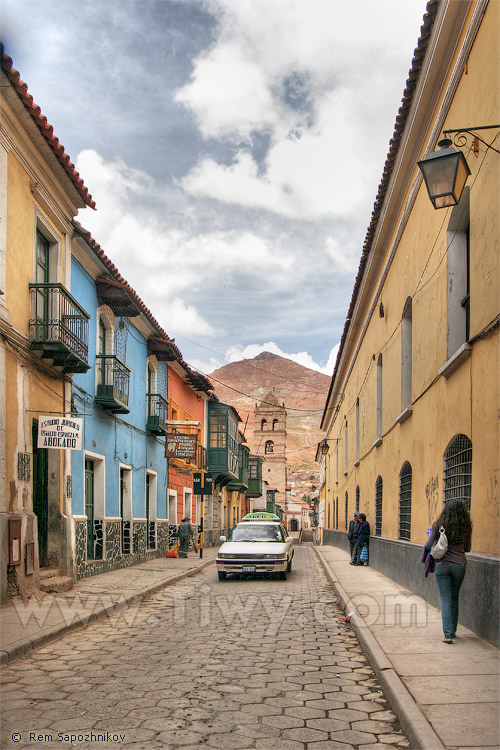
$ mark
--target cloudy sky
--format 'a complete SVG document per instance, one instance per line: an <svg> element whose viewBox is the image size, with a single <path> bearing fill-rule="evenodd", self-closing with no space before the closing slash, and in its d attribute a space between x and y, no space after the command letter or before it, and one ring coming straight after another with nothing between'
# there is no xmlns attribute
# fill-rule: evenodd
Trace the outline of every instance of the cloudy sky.
<svg viewBox="0 0 500 750"><path fill-rule="evenodd" d="M425 10L424 0L133 0L3 0L1 27L6 50L97 202L97 211L86 208L78 216L181 349L186 360L206 374L219 366L269 350L331 375L371 212Z"/></svg>

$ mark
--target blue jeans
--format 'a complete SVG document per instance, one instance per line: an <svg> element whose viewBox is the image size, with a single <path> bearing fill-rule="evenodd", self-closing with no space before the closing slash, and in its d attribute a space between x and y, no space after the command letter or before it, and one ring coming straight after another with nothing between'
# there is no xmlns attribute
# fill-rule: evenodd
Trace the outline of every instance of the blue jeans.
<svg viewBox="0 0 500 750"><path fill-rule="evenodd" d="M466 566L456 563L448 561L437 561L435 565L435 574L441 600L441 605L443 629L445 638L451 638L455 636L458 620L459 592L465 576Z"/></svg>

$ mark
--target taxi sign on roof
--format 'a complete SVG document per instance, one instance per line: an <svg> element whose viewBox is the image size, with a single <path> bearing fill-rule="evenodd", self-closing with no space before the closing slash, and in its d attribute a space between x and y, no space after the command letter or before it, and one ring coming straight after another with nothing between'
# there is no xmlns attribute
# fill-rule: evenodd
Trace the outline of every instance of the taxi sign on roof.
<svg viewBox="0 0 500 750"><path fill-rule="evenodd" d="M280 521L279 516L273 513L264 511L255 511L257 512L252 512L248 514L242 519L243 521L256 520L263 520Z"/></svg>

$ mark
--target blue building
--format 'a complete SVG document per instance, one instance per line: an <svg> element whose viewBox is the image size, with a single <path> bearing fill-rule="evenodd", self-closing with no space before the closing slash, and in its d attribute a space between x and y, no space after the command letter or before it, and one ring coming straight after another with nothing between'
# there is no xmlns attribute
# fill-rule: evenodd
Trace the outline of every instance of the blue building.
<svg viewBox="0 0 500 750"><path fill-rule="evenodd" d="M190 370L179 350L91 236L76 221L72 249L71 294L89 314L88 371L74 376L72 386L72 413L83 418L83 450L72 452L72 507L75 541L74 574L79 578L142 562L152 557L165 555L169 545L168 491L168 462L165 456L165 437L168 427L168 362L180 362L189 377ZM212 385L200 375L196 380L198 389L207 394Z"/></svg>

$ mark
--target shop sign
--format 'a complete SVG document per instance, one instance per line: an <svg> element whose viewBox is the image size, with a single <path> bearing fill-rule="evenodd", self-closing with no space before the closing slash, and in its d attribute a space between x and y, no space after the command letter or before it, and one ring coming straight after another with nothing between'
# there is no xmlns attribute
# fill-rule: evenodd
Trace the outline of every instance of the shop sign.
<svg viewBox="0 0 500 750"><path fill-rule="evenodd" d="M197 454L197 435L178 433L167 433L165 455L168 458L189 459L196 460Z"/></svg>
<svg viewBox="0 0 500 750"><path fill-rule="evenodd" d="M38 448L68 449L77 450L82 450L83 419L79 418L40 416L38 422Z"/></svg>

